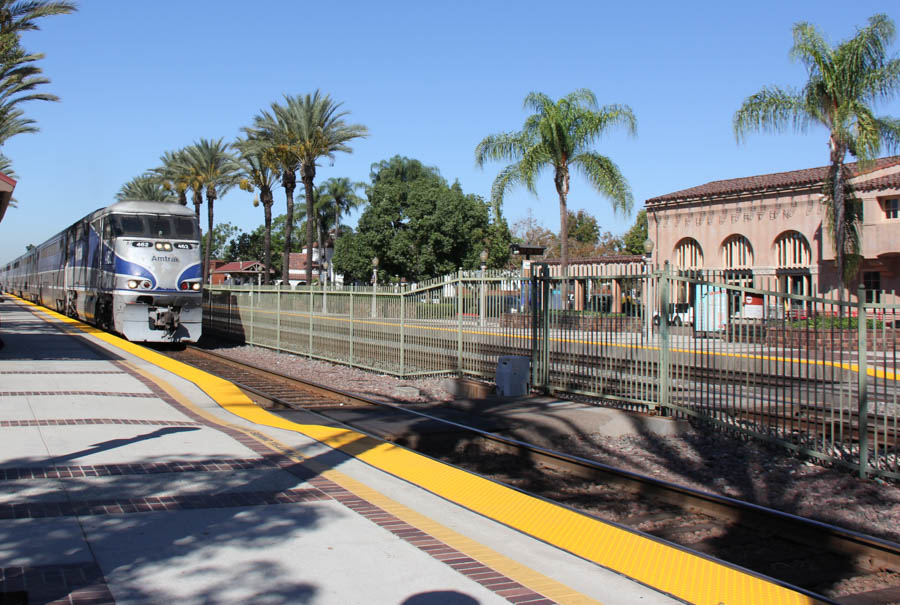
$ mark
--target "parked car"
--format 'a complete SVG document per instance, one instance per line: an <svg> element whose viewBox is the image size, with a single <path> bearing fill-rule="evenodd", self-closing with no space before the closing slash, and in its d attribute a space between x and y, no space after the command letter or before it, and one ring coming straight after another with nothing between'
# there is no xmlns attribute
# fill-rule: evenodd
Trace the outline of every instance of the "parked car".
<svg viewBox="0 0 900 605"><path fill-rule="evenodd" d="M689 303L673 303L669 305L669 325L680 326L684 325L689 326L694 324L694 311L693 306ZM653 317L653 324L657 327L660 323L660 316L657 311Z"/></svg>

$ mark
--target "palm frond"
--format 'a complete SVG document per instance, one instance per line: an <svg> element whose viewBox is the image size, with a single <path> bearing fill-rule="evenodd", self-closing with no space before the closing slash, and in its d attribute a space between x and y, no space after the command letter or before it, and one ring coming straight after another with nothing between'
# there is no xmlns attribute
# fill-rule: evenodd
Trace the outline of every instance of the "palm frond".
<svg viewBox="0 0 900 605"><path fill-rule="evenodd" d="M608 157L590 152L584 152L573 158L571 164L592 184L594 188L601 192L612 201L614 211L619 211L628 216L633 206L633 197L628 183L618 166Z"/></svg>
<svg viewBox="0 0 900 605"><path fill-rule="evenodd" d="M747 98L734 116L733 121L734 134L739 142L751 130L761 130L769 132L780 132L791 127L797 131L803 131L809 126L803 100L796 92L775 87L765 87L759 92Z"/></svg>

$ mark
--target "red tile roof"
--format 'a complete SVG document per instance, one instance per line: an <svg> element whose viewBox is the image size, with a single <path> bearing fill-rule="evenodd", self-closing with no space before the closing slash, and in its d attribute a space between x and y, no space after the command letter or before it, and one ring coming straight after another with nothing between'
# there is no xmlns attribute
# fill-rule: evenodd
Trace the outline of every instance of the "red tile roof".
<svg viewBox="0 0 900 605"><path fill-rule="evenodd" d="M231 272L235 273L249 271L263 271L264 267L260 261L236 261L232 262L229 262L219 266L212 271L214 273L227 273ZM258 264L258 268L254 266Z"/></svg>
<svg viewBox="0 0 900 605"><path fill-rule="evenodd" d="M774 190L821 184L828 175L828 165L815 168L718 181L648 199L646 205L651 206L671 201L682 201L757 191ZM900 187L900 172L859 183L856 187L859 191L867 191ZM900 156L892 156L875 160L863 173L871 172L894 166L900 166ZM854 176L860 174L857 170L857 163L844 164Z"/></svg>

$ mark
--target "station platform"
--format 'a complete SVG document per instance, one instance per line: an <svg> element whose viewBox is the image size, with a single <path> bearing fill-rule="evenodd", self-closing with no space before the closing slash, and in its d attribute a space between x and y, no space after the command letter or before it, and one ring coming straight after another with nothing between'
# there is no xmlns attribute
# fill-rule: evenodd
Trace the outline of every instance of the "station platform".
<svg viewBox="0 0 900 605"><path fill-rule="evenodd" d="M0 510L0 603L182 603L469 605L479 603L700 603L719 604L816 602L782 586L480 478L415 453L344 428L318 424L314 416L287 421L256 406L233 385L144 348L4 294L0 303Z"/></svg>

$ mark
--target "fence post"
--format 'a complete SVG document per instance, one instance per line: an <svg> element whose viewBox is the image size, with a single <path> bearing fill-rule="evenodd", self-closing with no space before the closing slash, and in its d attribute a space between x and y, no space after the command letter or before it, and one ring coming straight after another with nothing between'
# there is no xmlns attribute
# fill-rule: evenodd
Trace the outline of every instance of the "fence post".
<svg viewBox="0 0 900 605"><path fill-rule="evenodd" d="M402 290L402 286L401 285L400 300L400 374L402 378L405 378L405 295Z"/></svg>
<svg viewBox="0 0 900 605"><path fill-rule="evenodd" d="M350 293L350 315L349 319L350 323L349 334L349 358L351 367L353 367L354 359L354 346L353 348L354 340L354 302L353 291L351 288Z"/></svg>
<svg viewBox="0 0 900 605"><path fill-rule="evenodd" d="M866 310L864 304L866 291L863 284L860 284L857 293L858 346L858 420L859 442L859 477L865 479L868 474L868 451L869 447L868 424L867 371L868 367L867 358L867 329Z"/></svg>
<svg viewBox="0 0 900 605"><path fill-rule="evenodd" d="M276 301L276 350L281 352L281 302L283 283L278 286Z"/></svg>
<svg viewBox="0 0 900 605"><path fill-rule="evenodd" d="M309 303L308 307L309 315L308 352L308 357L312 359L313 343L313 317L314 295L314 290L311 284L308 284L309 294Z"/></svg>
<svg viewBox="0 0 900 605"><path fill-rule="evenodd" d="M668 330L669 316L669 284L670 268L669 261L666 261L662 273L659 277L659 285L660 307L659 311L660 321L659 364L658 362L659 382L658 404L660 408L659 412L664 415L667 413L670 393L669 366L669 334Z"/></svg>
<svg viewBox="0 0 900 605"><path fill-rule="evenodd" d="M462 333L463 303L462 296L463 271L460 267L458 271L457 280L457 321L458 325L457 344L458 366L458 373L461 378L463 374L463 356Z"/></svg>
<svg viewBox="0 0 900 605"><path fill-rule="evenodd" d="M537 312L538 306L536 300L537 285L536 270L536 265L531 265L530 269L531 273L529 280L529 304L531 319L531 385L534 390L538 385L538 380L537 333Z"/></svg>
<svg viewBox="0 0 900 605"><path fill-rule="evenodd" d="M254 321L255 317L254 310L254 295L253 284L251 283L249 294L250 304L250 330L249 328L250 337L249 344L254 345ZM258 305L258 300L256 302Z"/></svg>

